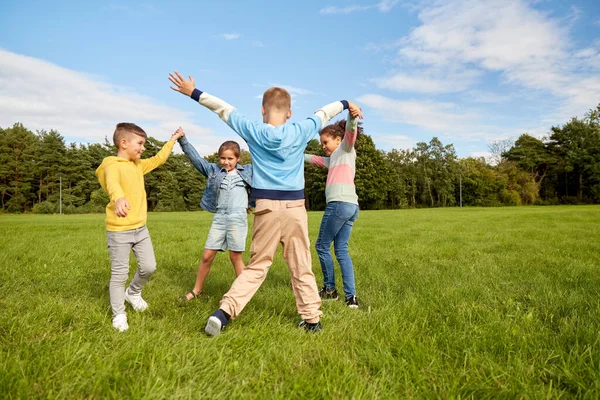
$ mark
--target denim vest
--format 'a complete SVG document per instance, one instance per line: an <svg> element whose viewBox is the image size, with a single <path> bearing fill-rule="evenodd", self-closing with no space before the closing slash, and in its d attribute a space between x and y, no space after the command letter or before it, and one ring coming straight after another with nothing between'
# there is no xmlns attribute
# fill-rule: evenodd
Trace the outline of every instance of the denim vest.
<svg viewBox="0 0 600 400"><path fill-rule="evenodd" d="M217 211L218 197L220 186L223 180L227 175L227 171L214 163L210 163L200 156L194 147L189 143L185 137L181 137L178 141L182 148L183 152L187 155L194 166L200 173L207 177L207 183L201 201L200 206L205 210L213 213ZM240 176L246 185L249 191L251 186L253 170L251 164L247 164L243 165L237 164L236 168ZM248 207L254 207L255 200L250 198Z"/></svg>

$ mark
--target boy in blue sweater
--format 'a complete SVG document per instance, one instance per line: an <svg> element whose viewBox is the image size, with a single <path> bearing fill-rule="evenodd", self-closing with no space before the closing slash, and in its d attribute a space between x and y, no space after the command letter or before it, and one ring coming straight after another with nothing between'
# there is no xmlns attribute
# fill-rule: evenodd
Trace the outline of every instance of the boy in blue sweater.
<svg viewBox="0 0 600 400"><path fill-rule="evenodd" d="M321 302L315 278L313 273L304 196L304 151L309 141L314 138L327 122L346 108L355 116L362 115L359 107L347 101L340 101L329 104L316 111L314 115L299 123L288 123L291 113L291 97L285 89L275 87L268 89L263 96L262 109L263 123L255 122L244 117L232 106L218 98L195 88L195 80L190 76L187 80L176 71L170 74L169 79L173 84L172 89L190 97L218 115L225 123L247 142L253 162L252 197L256 199L256 205L252 238L250 262L233 283L230 289L222 298L219 309L209 317L204 331L211 336L218 335L231 318L236 318L258 289L266 277L279 243L283 245L283 255L289 269L298 312L302 319L299 325L309 331L316 332L322 328L320 321L322 313L319 309Z"/></svg>

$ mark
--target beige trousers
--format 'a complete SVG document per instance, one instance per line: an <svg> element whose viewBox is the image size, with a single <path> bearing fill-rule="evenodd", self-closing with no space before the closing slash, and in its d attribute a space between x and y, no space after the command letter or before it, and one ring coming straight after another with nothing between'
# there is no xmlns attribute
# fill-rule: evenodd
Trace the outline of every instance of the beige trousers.
<svg viewBox="0 0 600 400"><path fill-rule="evenodd" d="M283 245L283 255L290 271L292 288L294 293L298 312L302 319L310 323L315 323L319 321L322 313L319 309L321 303L315 278L313 273L308 232L307 215L304 204L304 200L278 200L258 199L256 205L251 250L251 260L244 270L236 279L221 301L220 308L233 318L237 317L256 292L264 280L271 265L279 243Z"/></svg>

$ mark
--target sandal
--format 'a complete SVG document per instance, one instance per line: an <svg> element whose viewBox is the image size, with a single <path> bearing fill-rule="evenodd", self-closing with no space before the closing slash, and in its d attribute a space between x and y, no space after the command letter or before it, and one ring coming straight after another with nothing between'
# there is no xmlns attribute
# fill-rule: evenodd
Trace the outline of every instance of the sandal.
<svg viewBox="0 0 600 400"><path fill-rule="evenodd" d="M179 295L179 300L184 301L190 301L198 297L202 294L202 291L198 292L200 293L195 293L193 290L193 289L188 292L180 296ZM192 297L188 299L188 295L190 295L191 293Z"/></svg>

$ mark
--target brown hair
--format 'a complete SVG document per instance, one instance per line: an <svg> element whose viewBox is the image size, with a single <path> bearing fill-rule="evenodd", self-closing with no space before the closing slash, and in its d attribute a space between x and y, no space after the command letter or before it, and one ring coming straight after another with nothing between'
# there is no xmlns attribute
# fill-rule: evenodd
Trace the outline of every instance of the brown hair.
<svg viewBox="0 0 600 400"><path fill-rule="evenodd" d="M346 125L346 120L341 120L337 122L326 126L320 131L320 135L326 134L333 137L339 137L342 139L344 138Z"/></svg>
<svg viewBox="0 0 600 400"><path fill-rule="evenodd" d="M133 123L122 122L117 124L113 137L113 141L116 147L119 148L119 142L123 139L127 138L128 134L132 133L147 139L147 135L145 131L137 125Z"/></svg>
<svg viewBox="0 0 600 400"><path fill-rule="evenodd" d="M268 109L272 108L281 111L287 111L291 109L291 97L288 91L282 88L278 87L272 87L265 91L263 95L262 106Z"/></svg>
<svg viewBox="0 0 600 400"><path fill-rule="evenodd" d="M234 141L225 141L219 148L218 153L219 157L224 151L229 150L233 151L234 154L239 160L241 153L240 147L238 143Z"/></svg>

